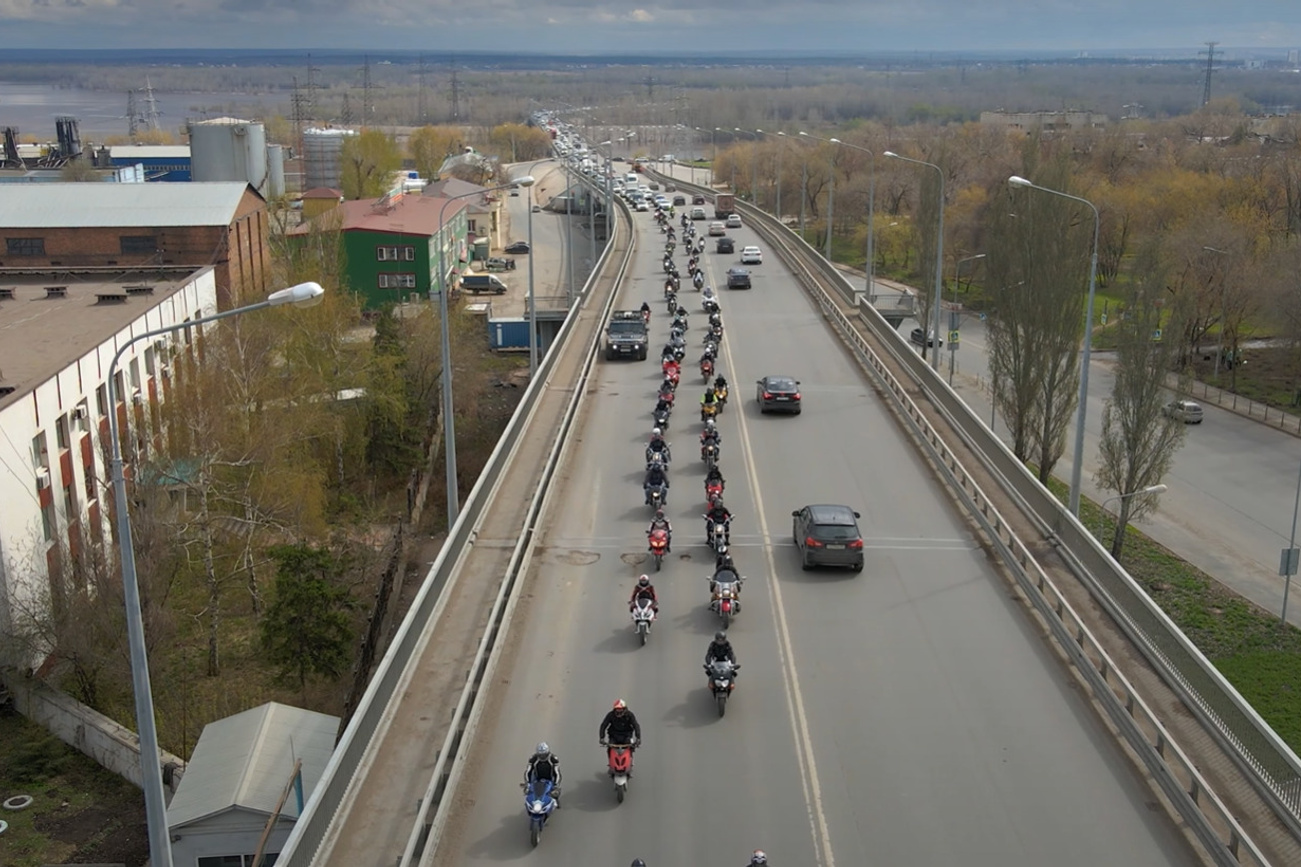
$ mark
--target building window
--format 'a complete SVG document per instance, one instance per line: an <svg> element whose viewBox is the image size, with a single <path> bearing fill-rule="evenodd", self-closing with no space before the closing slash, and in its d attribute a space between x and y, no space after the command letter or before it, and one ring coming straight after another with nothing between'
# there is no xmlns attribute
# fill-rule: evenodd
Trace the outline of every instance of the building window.
<svg viewBox="0 0 1301 867"><path fill-rule="evenodd" d="M54 513L54 506L52 500L49 504L41 507L41 513L44 541L49 542L53 541L57 525Z"/></svg>
<svg viewBox="0 0 1301 867"><path fill-rule="evenodd" d="M6 238L7 254L13 256L45 256L44 238Z"/></svg>
<svg viewBox="0 0 1301 867"><path fill-rule="evenodd" d="M149 376L153 376L156 374L155 357L155 353L153 347L147 347L144 352L145 366L146 371Z"/></svg>
<svg viewBox="0 0 1301 867"><path fill-rule="evenodd" d="M413 273L387 273L389 274L378 274L378 284L379 288L416 288L416 275Z"/></svg>
<svg viewBox="0 0 1301 867"><path fill-rule="evenodd" d="M129 365L130 383L132 390L139 390L141 382L139 360L136 358L132 358Z"/></svg>
<svg viewBox="0 0 1301 867"><path fill-rule="evenodd" d="M399 261L399 248L395 246L377 246L376 251L377 261Z"/></svg>
<svg viewBox="0 0 1301 867"><path fill-rule="evenodd" d="M56 421L56 439L60 452L69 449L69 436L68 419L66 415L60 415Z"/></svg>
<svg viewBox="0 0 1301 867"><path fill-rule="evenodd" d="M410 245L402 247L403 260L410 262L415 261L415 247Z"/></svg>
<svg viewBox="0 0 1301 867"><path fill-rule="evenodd" d="M125 255L130 254L142 254L151 255L158 252L158 242L156 236L120 236L120 252Z"/></svg>
<svg viewBox="0 0 1301 867"><path fill-rule="evenodd" d="M107 389L107 384L101 384L96 389L96 398L97 414L100 418L107 416L108 412Z"/></svg>
<svg viewBox="0 0 1301 867"><path fill-rule="evenodd" d="M468 231L473 234L477 234L477 228L475 220L469 220L467 227Z"/></svg>
<svg viewBox="0 0 1301 867"><path fill-rule="evenodd" d="M35 470L48 469L50 464L45 434L42 432L36 435L32 441L32 452L33 466Z"/></svg>
<svg viewBox="0 0 1301 867"><path fill-rule="evenodd" d="M85 485L84 485L87 502L94 502L97 498L97 488L93 465L84 468Z"/></svg>
<svg viewBox="0 0 1301 867"><path fill-rule="evenodd" d="M64 486L63 493L63 501L65 520L69 523L76 521L79 516L78 514L72 485Z"/></svg>

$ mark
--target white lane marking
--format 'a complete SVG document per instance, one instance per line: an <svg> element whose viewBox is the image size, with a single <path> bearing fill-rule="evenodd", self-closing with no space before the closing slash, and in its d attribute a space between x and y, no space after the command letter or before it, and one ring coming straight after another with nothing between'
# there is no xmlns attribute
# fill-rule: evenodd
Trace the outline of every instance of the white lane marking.
<svg viewBox="0 0 1301 867"><path fill-rule="evenodd" d="M828 829L807 717L799 684L785 611L780 590L772 545L764 547L768 570L768 583L773 602L772 612L779 638L778 647L782 665L792 730L796 743L802 786L815 847L821 849L817 863L826 867L834 867L835 862ZM750 447L744 409L737 405L735 414L740 428L743 458L754 495L757 519L761 536L770 539L755 462ZM735 381L736 368L730 349L729 341L725 339L721 348Z"/></svg>

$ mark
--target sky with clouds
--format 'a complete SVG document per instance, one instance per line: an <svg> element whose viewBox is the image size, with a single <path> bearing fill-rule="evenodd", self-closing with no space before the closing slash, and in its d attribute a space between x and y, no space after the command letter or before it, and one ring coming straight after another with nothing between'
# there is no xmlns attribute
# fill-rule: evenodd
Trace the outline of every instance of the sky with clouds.
<svg viewBox="0 0 1301 867"><path fill-rule="evenodd" d="M365 0L0 0L0 48L129 48L140 47L408 49L602 53L729 50L854 51L1090 50L1188 47L1191 54L1208 39L1236 49L1301 48L1301 0L798 0L750 0L740 3L669 0L655 4L637 0Z"/></svg>

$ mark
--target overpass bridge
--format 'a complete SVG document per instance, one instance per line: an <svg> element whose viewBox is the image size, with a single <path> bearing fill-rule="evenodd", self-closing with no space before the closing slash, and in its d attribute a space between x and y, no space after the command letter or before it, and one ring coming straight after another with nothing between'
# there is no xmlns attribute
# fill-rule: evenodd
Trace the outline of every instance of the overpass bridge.
<svg viewBox="0 0 1301 867"><path fill-rule="evenodd" d="M282 855L281 865L460 865L526 857L531 863L738 863L756 846L783 864L1123 864L1270 863L1215 795L1036 563L1035 556L919 409L922 391L903 375L904 356L876 356L857 334L852 290L837 290L800 247L746 207L741 241L766 248L751 291L722 295L726 336L718 369L733 383L733 398L720 421L736 560L747 578L744 609L730 633L745 668L726 719L716 717L698 665L716 624L704 607L711 557L703 544L701 466L695 458L691 405L702 386L688 364L669 438L677 442L668 510L676 528L674 554L656 578L663 607L649 646L639 648L627 625L626 599L646 554L639 478L658 372L654 362L601 362L595 353L606 310L660 297L659 241L646 214L619 213L615 236L478 484ZM790 510L820 500L847 503L861 511L867 562L861 575L801 571L790 538ZM614 698L626 698L641 720L646 739L628 802L616 807L596 740L597 725ZM541 739L563 757L565 804L531 852L517 784L528 752ZM755 379L773 372L801 379L806 411L796 417L760 417L751 398ZM732 262L707 252L705 270L716 287ZM658 307L651 336L664 340L668 321ZM682 295L698 322L698 295Z"/></svg>

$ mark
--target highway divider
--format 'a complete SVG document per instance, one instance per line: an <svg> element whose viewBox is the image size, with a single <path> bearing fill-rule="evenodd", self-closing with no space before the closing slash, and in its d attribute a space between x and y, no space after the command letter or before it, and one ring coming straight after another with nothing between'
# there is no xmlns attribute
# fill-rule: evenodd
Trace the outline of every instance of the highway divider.
<svg viewBox="0 0 1301 867"><path fill-rule="evenodd" d="M894 399L909 427L982 528L1030 601L1124 739L1215 862L1224 865L1269 863L1131 684L1120 671L1027 548L981 490L882 359L822 287L830 286L859 310L860 319L978 455L1006 493L1054 540L1075 572L1124 629L1129 638L1237 762L1291 829L1295 827L1297 798L1301 796L1301 762L1123 569L918 355L905 346L899 336L832 264L765 212L737 200L748 224L784 257L860 361ZM677 180L677 186L714 192Z"/></svg>
<svg viewBox="0 0 1301 867"><path fill-rule="evenodd" d="M376 734L384 729L385 718L404 681L406 670L418 648L424 643L426 630L436 621L455 579L463 551L472 544L486 510L492 505L499 480L526 434L530 420L559 357L565 351L579 319L573 312L586 303L605 270L614 264L622 275L633 249L630 243L619 263L611 263L617 245L609 242L594 265L593 271L552 344L539 362L538 369L460 511L455 522L369 684L351 720L280 853L277 863L283 867L308 867L313 863ZM456 753L471 705L464 693L448 736L454 743L444 744L434 776L432 794L441 794L436 782L446 778L449 747ZM476 693L485 649L483 642L470 677ZM437 798L427 798L420 808L421 817L425 817ZM484 641L496 640L497 624L490 622ZM505 612L495 605L493 615L499 617ZM613 291L605 307L613 303ZM599 345L600 328L595 339Z"/></svg>

